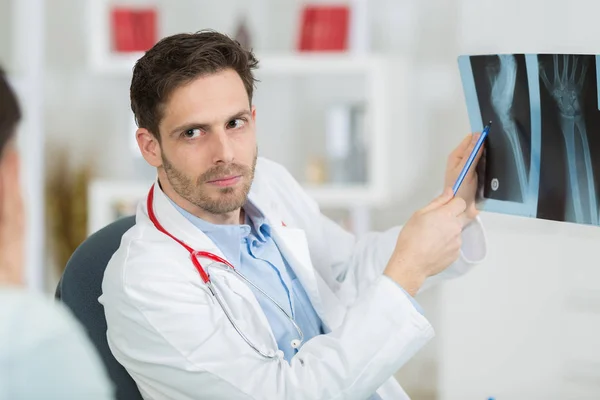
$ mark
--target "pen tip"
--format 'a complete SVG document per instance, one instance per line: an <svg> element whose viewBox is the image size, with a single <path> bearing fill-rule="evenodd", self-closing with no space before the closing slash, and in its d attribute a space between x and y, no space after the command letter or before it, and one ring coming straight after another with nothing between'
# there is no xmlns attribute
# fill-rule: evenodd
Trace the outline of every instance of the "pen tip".
<svg viewBox="0 0 600 400"><path fill-rule="evenodd" d="M488 124L488 125L492 125L492 121L490 120Z"/></svg>

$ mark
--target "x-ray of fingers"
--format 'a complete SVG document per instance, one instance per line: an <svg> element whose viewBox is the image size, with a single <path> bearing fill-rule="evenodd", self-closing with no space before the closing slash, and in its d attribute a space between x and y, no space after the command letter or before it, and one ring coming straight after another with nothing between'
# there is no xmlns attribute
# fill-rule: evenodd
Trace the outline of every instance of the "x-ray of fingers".
<svg viewBox="0 0 600 400"><path fill-rule="evenodd" d="M485 146L484 156L478 168L479 187L478 206L481 210L583 224L600 225L600 122L597 55L573 54L499 54L462 56L458 60L472 131L481 131L488 120L494 121Z"/></svg>

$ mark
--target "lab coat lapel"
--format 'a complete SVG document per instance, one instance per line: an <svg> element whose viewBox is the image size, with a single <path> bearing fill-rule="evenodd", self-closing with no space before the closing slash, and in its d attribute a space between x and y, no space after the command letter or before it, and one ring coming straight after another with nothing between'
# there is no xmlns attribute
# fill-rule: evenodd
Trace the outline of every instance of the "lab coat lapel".
<svg viewBox="0 0 600 400"><path fill-rule="evenodd" d="M273 239L284 257L298 278L307 294L315 310L325 325L330 326L332 322L327 313L319 287L326 284L316 274L310 256L309 248L305 232L301 229L285 226L277 207L277 202L269 193L265 193L269 187L265 185L260 185L258 178L254 183L253 187L249 194L249 200L262 214L267 220L270 226Z"/></svg>
<svg viewBox="0 0 600 400"><path fill-rule="evenodd" d="M329 326L329 320L324 308L319 290L319 286L317 280L310 256L308 244L305 233L302 229L293 228L280 225L276 225L271 228L275 242L283 255L297 276L310 299L315 310L324 323Z"/></svg>
<svg viewBox="0 0 600 400"><path fill-rule="evenodd" d="M260 181L260 177L257 176L249 195L248 199L265 217L269 223L273 239L279 250L290 266L300 281L318 315L329 330L339 326L345 314L345 310L322 278L316 272L311 259L308 243L304 230L285 225L279 209L280 203L275 195L269 192L268 184Z"/></svg>

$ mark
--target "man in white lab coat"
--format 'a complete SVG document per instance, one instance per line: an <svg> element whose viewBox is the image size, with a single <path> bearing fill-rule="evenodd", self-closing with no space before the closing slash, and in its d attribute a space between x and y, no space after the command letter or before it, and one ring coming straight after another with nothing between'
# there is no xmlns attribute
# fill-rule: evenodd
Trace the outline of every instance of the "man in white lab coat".
<svg viewBox="0 0 600 400"><path fill-rule="evenodd" d="M105 273L100 301L104 305L108 328L108 342L115 357L130 372L145 399L399 399L408 398L392 375L433 336L433 331L413 297L420 289L438 280L463 274L485 255L485 239L474 205L476 175L470 172L456 198L449 190L412 216L404 227L356 238L325 217L311 198L282 166L257 156L255 129L256 110L252 104L254 56L224 35L209 31L166 37L145 54L135 66L131 87L131 104L138 123L137 142L146 161L157 169L157 180L137 210L136 225L125 234ZM449 157L446 187L452 186L478 135L468 136Z"/></svg>

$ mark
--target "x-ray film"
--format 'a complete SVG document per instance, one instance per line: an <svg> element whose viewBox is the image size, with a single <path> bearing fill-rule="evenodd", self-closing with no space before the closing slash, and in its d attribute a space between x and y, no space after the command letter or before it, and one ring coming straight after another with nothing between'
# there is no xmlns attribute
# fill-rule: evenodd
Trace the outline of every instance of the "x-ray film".
<svg viewBox="0 0 600 400"><path fill-rule="evenodd" d="M583 224L600 225L600 93L598 86L600 66L599 56L567 54L501 54L489 55L460 56L458 60L471 128L474 132L481 132L487 122L493 121L482 159L478 166L479 175L478 206L480 210Z"/></svg>

